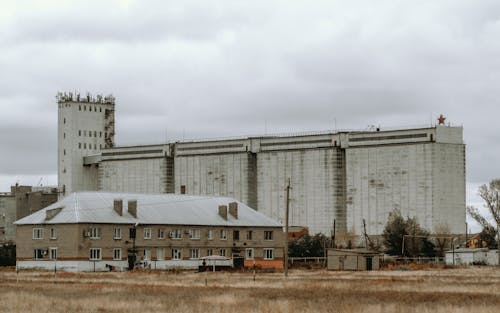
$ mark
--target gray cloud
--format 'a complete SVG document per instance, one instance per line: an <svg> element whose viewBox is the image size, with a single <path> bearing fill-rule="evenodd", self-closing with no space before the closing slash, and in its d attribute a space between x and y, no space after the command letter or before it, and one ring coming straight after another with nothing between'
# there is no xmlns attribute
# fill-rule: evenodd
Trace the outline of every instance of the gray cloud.
<svg viewBox="0 0 500 313"><path fill-rule="evenodd" d="M55 174L57 108L54 97L57 91L74 91L113 94L117 97L117 140L120 145L163 142L183 139L252 135L275 133L331 129L364 129L370 124L388 127L429 125L442 112L451 123L463 125L468 157L467 174L470 185L483 183L500 174L493 165L499 152L500 126L495 119L498 114L500 67L500 5L497 1L427 1L413 2L385 1L374 4L370 1L317 1L313 4L296 1L210 1L118 1L47 1L42 5L31 1L1 2L0 7L0 174L36 176L42 173Z"/></svg>

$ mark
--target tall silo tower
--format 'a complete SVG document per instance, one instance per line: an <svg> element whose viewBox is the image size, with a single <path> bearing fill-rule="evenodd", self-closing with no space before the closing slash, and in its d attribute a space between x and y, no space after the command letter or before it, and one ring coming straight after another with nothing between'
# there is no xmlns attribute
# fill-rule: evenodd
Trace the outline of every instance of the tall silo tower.
<svg viewBox="0 0 500 313"><path fill-rule="evenodd" d="M85 161L86 157L91 157L100 153L101 149L114 147L115 121L115 98L111 95L103 97L102 95L93 96L89 94L83 96L71 93L58 93L56 97L58 105L58 182L59 188L63 191L62 195L67 195L72 192L97 190L98 172L97 165Z"/></svg>

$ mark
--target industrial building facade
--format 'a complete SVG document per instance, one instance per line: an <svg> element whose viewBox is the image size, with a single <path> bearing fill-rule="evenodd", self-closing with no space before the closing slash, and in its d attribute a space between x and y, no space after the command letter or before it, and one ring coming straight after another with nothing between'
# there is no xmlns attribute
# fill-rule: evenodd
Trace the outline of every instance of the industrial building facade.
<svg viewBox="0 0 500 313"><path fill-rule="evenodd" d="M114 98L108 113L90 128L93 139L102 132L109 140L99 149L81 149L89 138L80 136L89 128L84 121L90 112L80 111L81 105L96 109L91 96L83 99L63 94L58 95L59 112L59 138L60 172L59 186L67 191L97 190L123 192L168 193L225 196L235 198L277 221L284 221L285 209L285 188L289 178L292 189L290 195L290 225L308 226L312 233L321 232L330 235L335 220L337 232L363 233L365 220L367 234L381 234L390 212L397 208L405 216L417 217L420 224L430 231L446 225L451 233L461 233L465 222L465 146L462 139L462 127L439 125L424 128L346 132L328 132L255 137L223 140L188 141L146 146L116 147L110 134L114 134L114 118ZM95 105L110 106L101 96ZM66 124L61 124L62 115L67 117Z"/></svg>
<svg viewBox="0 0 500 313"><path fill-rule="evenodd" d="M138 260L142 266L153 269L168 269L173 268L196 269L203 264L202 257L215 256L225 257L230 263L235 258L241 258L246 267L276 268L281 269L283 265L284 235L281 224L231 198L166 194L160 195L89 192L81 192L72 194L46 208L17 221L17 265L19 269L30 268L58 269L68 271L104 271L109 269L126 270Z"/></svg>

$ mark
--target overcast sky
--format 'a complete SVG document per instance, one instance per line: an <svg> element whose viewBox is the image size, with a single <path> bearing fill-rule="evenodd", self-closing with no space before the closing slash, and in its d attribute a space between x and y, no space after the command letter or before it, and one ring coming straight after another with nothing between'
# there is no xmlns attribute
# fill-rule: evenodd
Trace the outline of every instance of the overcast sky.
<svg viewBox="0 0 500 313"><path fill-rule="evenodd" d="M335 129L366 129L369 124L385 128L431 125L442 112L452 125L463 125L467 152L467 203L477 203L476 191L478 186L500 176L498 163L500 135L500 0L451 1L236 1L10 1L1 0L0 8L0 191L7 191L12 184L57 184L57 108L55 96L58 91L73 91L112 94L117 98L116 125L118 145L158 143L175 140Z"/></svg>

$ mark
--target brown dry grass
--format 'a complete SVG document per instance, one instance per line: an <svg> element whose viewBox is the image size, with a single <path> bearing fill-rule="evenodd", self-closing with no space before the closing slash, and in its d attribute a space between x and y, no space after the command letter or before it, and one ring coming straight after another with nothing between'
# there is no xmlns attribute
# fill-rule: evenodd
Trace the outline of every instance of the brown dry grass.
<svg viewBox="0 0 500 313"><path fill-rule="evenodd" d="M352 272L304 271L292 271L286 280L281 273L257 274L255 282L251 273L134 272L122 273L61 273L35 272L22 272L18 275L13 271L0 271L0 312L191 312L346 312L497 312L500 305L500 269L483 267L476 268L406 271Z"/></svg>

